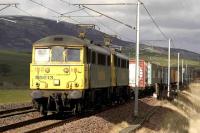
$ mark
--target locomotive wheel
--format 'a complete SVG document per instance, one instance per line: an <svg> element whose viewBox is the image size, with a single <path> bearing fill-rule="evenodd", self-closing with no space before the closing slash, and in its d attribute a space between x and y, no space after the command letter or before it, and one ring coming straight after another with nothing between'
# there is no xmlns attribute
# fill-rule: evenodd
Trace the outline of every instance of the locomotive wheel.
<svg viewBox="0 0 200 133"><path fill-rule="evenodd" d="M33 108L40 110L39 109L39 104L35 101L37 100L32 100Z"/></svg>
<svg viewBox="0 0 200 133"><path fill-rule="evenodd" d="M77 114L82 115L86 112L85 111L84 104L82 103L78 103L77 106Z"/></svg>
<svg viewBox="0 0 200 133"><path fill-rule="evenodd" d="M47 112L42 104L41 103L39 107L39 111L43 116L47 116Z"/></svg>

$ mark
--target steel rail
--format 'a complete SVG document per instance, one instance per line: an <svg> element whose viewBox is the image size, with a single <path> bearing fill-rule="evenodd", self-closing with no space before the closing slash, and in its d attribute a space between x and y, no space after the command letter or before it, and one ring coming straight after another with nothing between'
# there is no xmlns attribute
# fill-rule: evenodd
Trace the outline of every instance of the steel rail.
<svg viewBox="0 0 200 133"><path fill-rule="evenodd" d="M28 106L26 107L17 108L6 110L0 111L0 115L8 114L9 113L13 112L22 111L34 108L32 106Z"/></svg>
<svg viewBox="0 0 200 133"><path fill-rule="evenodd" d="M18 115L25 114L37 111L34 109L29 109L31 110L27 110L18 112L12 113L1 115L0 114L0 118L4 118Z"/></svg>
<svg viewBox="0 0 200 133"><path fill-rule="evenodd" d="M4 126L0 127L0 132L4 132L10 130L18 128L29 125L35 123L47 120L54 117L56 115L51 115L47 117L47 116L40 117L28 120L16 123Z"/></svg>

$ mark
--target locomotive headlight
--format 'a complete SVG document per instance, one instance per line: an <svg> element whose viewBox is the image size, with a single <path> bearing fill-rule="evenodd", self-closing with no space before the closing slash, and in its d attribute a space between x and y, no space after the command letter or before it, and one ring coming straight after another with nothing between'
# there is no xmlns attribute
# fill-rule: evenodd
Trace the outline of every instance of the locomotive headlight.
<svg viewBox="0 0 200 133"><path fill-rule="evenodd" d="M37 82L36 85L37 89L38 88L40 87L40 83Z"/></svg>
<svg viewBox="0 0 200 133"><path fill-rule="evenodd" d="M50 68L45 68L45 72L48 73L50 72Z"/></svg>
<svg viewBox="0 0 200 133"><path fill-rule="evenodd" d="M65 73L69 73L69 68L64 68L63 70Z"/></svg>
<svg viewBox="0 0 200 133"><path fill-rule="evenodd" d="M60 84L60 80L54 80L53 83L54 81L54 86L59 86Z"/></svg>
<svg viewBox="0 0 200 133"><path fill-rule="evenodd" d="M79 84L77 83L75 83L75 87L79 87Z"/></svg>

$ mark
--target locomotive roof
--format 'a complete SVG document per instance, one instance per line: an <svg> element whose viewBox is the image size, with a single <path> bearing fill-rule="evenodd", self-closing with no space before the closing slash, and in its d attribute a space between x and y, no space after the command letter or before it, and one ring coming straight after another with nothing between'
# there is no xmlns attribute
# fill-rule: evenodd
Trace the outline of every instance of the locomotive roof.
<svg viewBox="0 0 200 133"><path fill-rule="evenodd" d="M52 35L54 36L49 36L41 39L37 41L32 45L34 46L45 47L45 46L49 47L47 46L74 46L72 45L77 46L77 45L80 46L85 46L94 51L108 55L112 54L111 53L110 49L107 47L102 46L98 46L94 44L91 44L89 41L78 38L73 36L63 35ZM116 56L117 56L123 59L127 59L128 61L128 57L120 53L116 52L115 51Z"/></svg>
<svg viewBox="0 0 200 133"><path fill-rule="evenodd" d="M110 53L109 49L101 46L96 46L95 44L91 44L89 41L80 39L80 38L75 37L66 35L55 35L53 36L49 36L41 39L34 43L33 46L42 46L40 47L45 46L74 46L72 45L77 46L77 45L81 46L85 46L97 52L99 52L105 54L110 55Z"/></svg>
<svg viewBox="0 0 200 133"><path fill-rule="evenodd" d="M130 58L125 55L118 52L115 53L117 57L119 57L123 59L130 60L128 59Z"/></svg>
<svg viewBox="0 0 200 133"><path fill-rule="evenodd" d="M76 37L65 35L56 35L52 36L49 36L41 39L37 41L32 45L35 46L55 46L60 45L64 46L73 45L87 45L87 42L84 40L80 39Z"/></svg>

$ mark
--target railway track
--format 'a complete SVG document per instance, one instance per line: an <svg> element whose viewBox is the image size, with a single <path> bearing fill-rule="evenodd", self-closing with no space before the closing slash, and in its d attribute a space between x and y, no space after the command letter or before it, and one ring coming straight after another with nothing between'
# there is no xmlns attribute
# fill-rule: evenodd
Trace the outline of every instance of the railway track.
<svg viewBox="0 0 200 133"><path fill-rule="evenodd" d="M64 125L66 123L68 123L74 121L79 120L83 118L98 114L99 113L112 109L119 107L126 104L130 103L130 101L124 104L119 104L109 107L111 106L107 106L99 110L90 111L92 110L90 110L86 112L86 115L82 116L65 116L61 117L57 115L51 115L44 117L39 117L37 118L24 121L12 124L1 127L0 128L0 132L10 131L17 132L19 131L20 132L32 133L39 132L47 131L53 128ZM44 125L40 123L45 122L47 122ZM35 126L35 128L34 129L34 125L37 125L39 126ZM61 119L58 119L59 118Z"/></svg>
<svg viewBox="0 0 200 133"><path fill-rule="evenodd" d="M3 115L8 114L14 112L23 111L27 110L32 109L32 106L29 106L25 107L17 108L6 110L0 111L0 115Z"/></svg>
<svg viewBox="0 0 200 133"><path fill-rule="evenodd" d="M26 133L30 133L43 132L51 129L57 127L64 125L66 123L67 123L81 119L79 118L74 116L72 117L67 119L61 120L57 122L52 123L44 126L33 129L30 130L25 132Z"/></svg>
<svg viewBox="0 0 200 133"><path fill-rule="evenodd" d="M0 118L4 118L13 116L18 115L29 113L34 112L37 110L30 108L31 109L27 108L27 110L23 110L25 109L11 112L7 112L0 115Z"/></svg>
<svg viewBox="0 0 200 133"><path fill-rule="evenodd" d="M28 120L19 122L17 123L12 124L0 127L0 132L4 132L10 130L11 130L25 126L35 123L50 119L50 118L54 117L52 115L51 116L45 117L40 117Z"/></svg>

